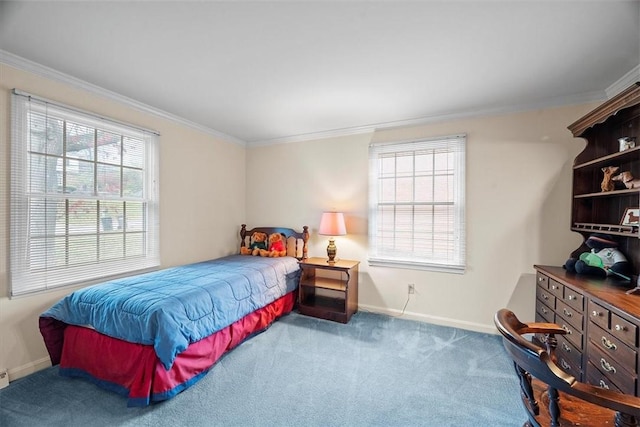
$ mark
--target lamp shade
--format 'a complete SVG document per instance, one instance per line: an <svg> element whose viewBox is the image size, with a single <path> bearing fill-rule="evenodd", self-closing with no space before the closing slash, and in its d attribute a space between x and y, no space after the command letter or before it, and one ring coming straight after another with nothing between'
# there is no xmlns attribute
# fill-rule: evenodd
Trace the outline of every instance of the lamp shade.
<svg viewBox="0 0 640 427"><path fill-rule="evenodd" d="M318 232L320 235L337 236L342 235L346 235L346 228L344 220L344 215L340 212L323 212Z"/></svg>

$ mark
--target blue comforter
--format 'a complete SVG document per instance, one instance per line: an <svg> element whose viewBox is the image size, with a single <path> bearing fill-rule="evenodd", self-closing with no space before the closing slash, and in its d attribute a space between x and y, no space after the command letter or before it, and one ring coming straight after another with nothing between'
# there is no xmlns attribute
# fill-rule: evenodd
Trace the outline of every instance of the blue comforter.
<svg viewBox="0 0 640 427"><path fill-rule="evenodd" d="M298 261L292 257L268 258L235 255L209 261L192 264L110 281L76 291L61 300L40 316L51 317L68 324L89 326L106 335L131 342L154 346L156 354L166 369L170 369L177 355L186 349L189 344L201 340L297 288L299 273Z"/></svg>

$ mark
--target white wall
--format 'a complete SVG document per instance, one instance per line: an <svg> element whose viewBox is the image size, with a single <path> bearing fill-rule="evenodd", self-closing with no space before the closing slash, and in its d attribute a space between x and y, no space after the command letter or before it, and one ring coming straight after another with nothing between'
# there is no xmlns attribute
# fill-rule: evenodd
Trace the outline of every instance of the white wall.
<svg viewBox="0 0 640 427"><path fill-rule="evenodd" d="M10 89L17 88L53 100L119 120L158 131L161 135L160 144L160 214L161 264L166 267L218 257L237 251L239 243L239 225L244 222L245 206L245 148L148 113L144 113L118 103L53 80L41 77L0 64L0 370L9 368L9 376L12 380L49 365L48 356L38 329L38 315L74 288L68 288L28 297L9 299L8 283L9 181L8 169L10 125Z"/></svg>
<svg viewBox="0 0 640 427"><path fill-rule="evenodd" d="M249 148L247 154L247 220L251 225L276 222L301 227L308 224L312 233L309 256L325 256L326 238L316 235L322 210L337 209L346 213L348 235L336 239L340 258L360 260L359 304L361 309L398 315L407 301L407 283L414 283L416 291L406 307L406 317L481 331L494 332L493 315L498 308L508 307L516 311L520 318L534 320L534 264L561 265L581 241L580 236L569 231L570 222L571 168L574 158L583 148L586 142L572 137L566 127L595 106L583 105L425 125L321 140ZM368 146L370 142L390 141L455 134L467 133L466 217L467 221L467 272L463 275L367 266Z"/></svg>

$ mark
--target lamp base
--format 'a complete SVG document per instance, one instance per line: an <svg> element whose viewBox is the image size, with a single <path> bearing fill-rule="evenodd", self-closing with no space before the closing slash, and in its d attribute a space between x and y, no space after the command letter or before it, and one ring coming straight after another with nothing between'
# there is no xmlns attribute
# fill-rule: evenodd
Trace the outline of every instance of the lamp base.
<svg viewBox="0 0 640 427"><path fill-rule="evenodd" d="M336 264L334 263L338 260L336 259L337 249L334 239L330 237L329 242L329 243L327 247L327 254L328 258L327 263L332 264Z"/></svg>

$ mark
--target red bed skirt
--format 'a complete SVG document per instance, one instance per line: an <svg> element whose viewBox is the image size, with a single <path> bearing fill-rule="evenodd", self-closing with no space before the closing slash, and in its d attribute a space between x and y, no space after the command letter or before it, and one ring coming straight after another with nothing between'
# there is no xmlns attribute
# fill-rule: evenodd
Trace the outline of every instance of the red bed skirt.
<svg viewBox="0 0 640 427"><path fill-rule="evenodd" d="M297 292L293 291L263 308L251 313L227 327L210 336L190 345L185 351L179 354L170 370L165 370L156 355L152 346L130 343L101 334L92 329L68 325L64 330L64 338L60 363L60 375L72 377L82 377L104 388L128 396L128 406L146 406L151 403L169 399L195 383L206 374L219 358L249 337L265 329L279 317L288 313L292 310L296 301Z"/></svg>

